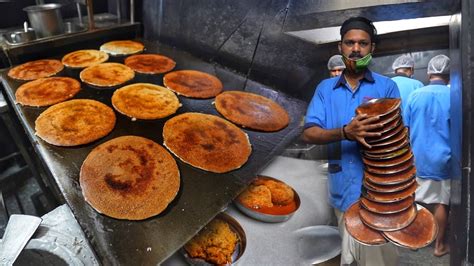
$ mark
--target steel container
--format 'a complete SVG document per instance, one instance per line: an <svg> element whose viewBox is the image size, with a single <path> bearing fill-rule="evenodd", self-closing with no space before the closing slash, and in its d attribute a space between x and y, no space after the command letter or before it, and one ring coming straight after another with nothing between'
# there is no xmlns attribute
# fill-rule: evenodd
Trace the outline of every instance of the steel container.
<svg viewBox="0 0 474 266"><path fill-rule="evenodd" d="M52 3L48 4L29 6L22 9L27 12L29 20L31 25L34 29L38 38L40 38L52 36L64 33L64 29L63 22L60 10L61 4Z"/></svg>

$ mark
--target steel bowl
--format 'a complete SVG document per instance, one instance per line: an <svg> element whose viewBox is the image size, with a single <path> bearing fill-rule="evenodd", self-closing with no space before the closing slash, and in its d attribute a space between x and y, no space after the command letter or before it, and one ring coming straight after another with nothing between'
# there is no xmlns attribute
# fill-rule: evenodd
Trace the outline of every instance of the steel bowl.
<svg viewBox="0 0 474 266"><path fill-rule="evenodd" d="M265 213L256 209L248 207L240 202L238 199L234 200L235 206L241 211L248 216L257 220L270 223L275 223L284 222L290 219L299 208L301 203L300 198L297 192L292 188L294 195L294 199L296 206L295 210L289 213L285 214L277 214L279 215ZM260 177L267 178L283 183L285 183L277 179L271 177L265 176L258 176Z"/></svg>
<svg viewBox="0 0 474 266"><path fill-rule="evenodd" d="M232 262L230 265L236 264L243 254L245 250L246 246L246 236L245 232L239 222L229 215L223 212L217 215L215 219L218 218L228 223L232 231L236 233L238 238L237 242L236 247L232 256ZM188 264L193 265L209 266L214 265L202 259L198 258L191 258L184 248L184 247L180 249L180 252L184 257Z"/></svg>

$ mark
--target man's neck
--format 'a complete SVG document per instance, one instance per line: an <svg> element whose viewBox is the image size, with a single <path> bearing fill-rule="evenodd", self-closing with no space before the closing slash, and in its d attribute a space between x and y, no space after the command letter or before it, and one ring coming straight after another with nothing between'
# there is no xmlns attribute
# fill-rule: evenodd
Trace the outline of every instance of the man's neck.
<svg viewBox="0 0 474 266"><path fill-rule="evenodd" d="M358 73L354 73L347 71L344 72L344 76L346 80L346 81L350 86L352 90L355 90L360 80L364 77L366 70L363 71Z"/></svg>

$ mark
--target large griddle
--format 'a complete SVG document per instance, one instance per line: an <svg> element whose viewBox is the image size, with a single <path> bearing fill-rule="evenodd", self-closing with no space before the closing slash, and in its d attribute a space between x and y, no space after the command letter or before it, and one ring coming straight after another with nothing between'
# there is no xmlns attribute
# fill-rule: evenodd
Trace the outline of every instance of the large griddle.
<svg viewBox="0 0 474 266"><path fill-rule="evenodd" d="M162 127L167 118L153 121L134 121L116 112L117 122L113 131L107 136L93 143L77 147L57 147L46 143L34 134L34 121L45 108L23 107L12 103L13 109L19 118L38 155L47 167L62 196L69 205L103 264L124 265L142 265L157 264L163 261L181 247L218 213L224 209L231 201L273 157L277 155L295 138L301 133L301 119L305 112L306 103L265 87L238 74L214 64L206 63L185 52L166 46L141 40L146 45L146 53L159 53L173 58L177 63L175 70L186 69L194 69L216 75L224 84L224 90L245 90L269 97L283 106L288 112L291 118L291 124L286 128L273 134L243 129L249 136L253 151L247 163L240 169L224 174L217 174L204 171L185 164L175 157L181 174L181 185L178 195L166 210L159 215L143 221L129 221L113 219L98 213L84 200L79 183L79 173L83 160L94 147L113 138L124 135L137 135L152 139L162 145ZM185 98L180 96L180 100L183 105L176 113L197 112L219 115L212 104L213 99L203 100ZM110 106L113 89L96 89L82 83L82 91L73 98L86 98L98 100ZM14 103L14 95L17 88L24 83L7 77L8 70L2 70L0 74L9 100ZM137 74L133 82L148 82L162 86L163 75L147 75ZM79 71L66 69L60 75L78 79ZM117 57L108 61L123 62L124 57ZM60 59L66 53L58 53L56 58Z"/></svg>

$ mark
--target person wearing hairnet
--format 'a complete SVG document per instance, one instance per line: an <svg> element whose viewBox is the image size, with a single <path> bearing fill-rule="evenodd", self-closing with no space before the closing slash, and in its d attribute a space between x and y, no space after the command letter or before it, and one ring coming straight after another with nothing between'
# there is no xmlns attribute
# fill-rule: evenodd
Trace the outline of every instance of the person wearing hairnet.
<svg viewBox="0 0 474 266"><path fill-rule="evenodd" d="M344 69L346 68L341 55L333 55L328 61L327 65L330 77L335 77L341 75Z"/></svg>
<svg viewBox="0 0 474 266"><path fill-rule="evenodd" d="M355 115L355 109L361 104L376 98L399 98L399 93L396 83L389 78L371 71L368 67L375 49L376 37L376 30L371 21L362 17L353 17L346 20L340 28L341 40L338 45L344 63L346 67L341 75L321 81L318 85L306 113L303 137L304 141L316 144L328 144L328 188L329 202L334 208L342 238L341 265L349 265L355 261L361 265L397 265L399 256L396 247L389 243L383 246L369 247L358 244L347 232L343 218L344 213L350 206L358 201L361 195L363 172L363 164L359 144L370 148L369 144L365 141L365 137L380 136L380 133L370 132L382 127L377 116L368 116L364 114Z"/></svg>
<svg viewBox="0 0 474 266"><path fill-rule="evenodd" d="M391 79L397 84L400 94L402 110L405 110L405 105L409 95L416 89L424 86L422 82L412 78L414 71L414 67L415 63L412 57L408 55L402 55L395 59L392 65L392 69L393 69L396 75L396 76Z"/></svg>
<svg viewBox="0 0 474 266"><path fill-rule="evenodd" d="M407 100L403 118L410 131L410 141L415 160L415 164L417 172L417 181L419 185L416 191L416 200L431 207L439 228L434 251L434 256L442 256L449 253L449 246L445 239L449 209L450 189L450 168L451 150L449 142L450 134L450 89L446 86L449 82L450 58L444 55L437 55L429 61L427 72L430 84L411 93Z"/></svg>

